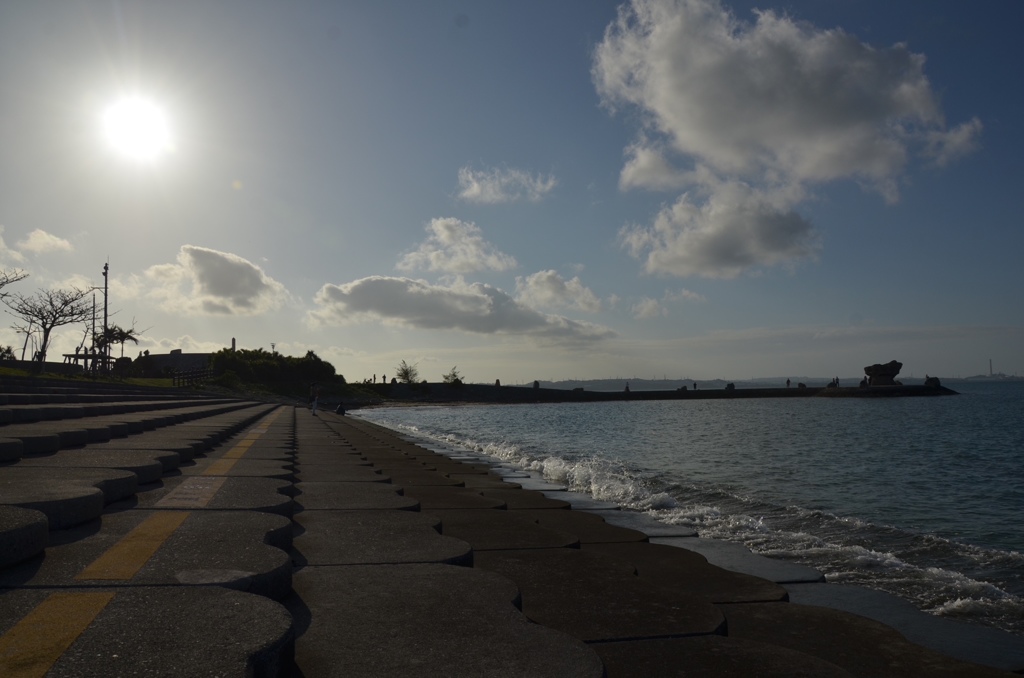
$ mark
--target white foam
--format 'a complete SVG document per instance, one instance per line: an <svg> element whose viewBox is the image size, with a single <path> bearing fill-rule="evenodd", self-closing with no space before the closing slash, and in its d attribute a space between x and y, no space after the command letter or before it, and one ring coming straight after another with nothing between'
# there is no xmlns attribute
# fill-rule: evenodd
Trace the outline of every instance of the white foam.
<svg viewBox="0 0 1024 678"><path fill-rule="evenodd" d="M1024 602L1018 597L1012 596L996 600L961 597L948 601L925 611L939 616L962 617L1001 617L1011 619L1020 619L1024 612Z"/></svg>

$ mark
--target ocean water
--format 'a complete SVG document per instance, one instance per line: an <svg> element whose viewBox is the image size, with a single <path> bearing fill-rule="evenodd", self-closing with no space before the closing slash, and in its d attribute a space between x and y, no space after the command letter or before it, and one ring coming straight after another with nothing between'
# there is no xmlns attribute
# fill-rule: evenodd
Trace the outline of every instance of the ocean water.
<svg viewBox="0 0 1024 678"><path fill-rule="evenodd" d="M815 566L832 582L854 583L898 594L929 613L1000 628L1024 635L1024 382L958 383L959 396L932 398L860 399L762 399L385 408L359 411L357 415L396 430L450 446L486 453L592 496L644 512L666 523L693 526L702 537L739 541L761 554Z"/></svg>

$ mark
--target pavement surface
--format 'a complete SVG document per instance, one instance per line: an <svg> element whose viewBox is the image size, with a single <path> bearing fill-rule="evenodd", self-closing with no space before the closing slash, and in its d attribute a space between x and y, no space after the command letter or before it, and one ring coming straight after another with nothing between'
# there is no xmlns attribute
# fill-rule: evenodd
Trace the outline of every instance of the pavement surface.
<svg viewBox="0 0 1024 678"><path fill-rule="evenodd" d="M167 392L0 382L0 676L447 676L993 676L1024 672L1024 641L1021 637L930 617L876 591L826 584L816 570L757 556L739 545L702 539L689 528L666 525L576 493L483 455L429 447L360 419L284 405Z"/></svg>

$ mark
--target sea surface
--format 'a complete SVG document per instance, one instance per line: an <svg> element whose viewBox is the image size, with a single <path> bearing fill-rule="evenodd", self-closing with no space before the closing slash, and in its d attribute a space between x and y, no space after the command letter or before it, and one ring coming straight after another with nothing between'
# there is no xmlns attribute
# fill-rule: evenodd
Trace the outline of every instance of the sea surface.
<svg viewBox="0 0 1024 678"><path fill-rule="evenodd" d="M646 513L665 523L692 526L703 537L742 542L756 552L817 567L828 581L859 584L899 595L930 613L1024 634L1024 381L954 384L960 396L880 399L751 399L383 408L357 411L357 415L398 431L452 447L486 453L600 499Z"/></svg>

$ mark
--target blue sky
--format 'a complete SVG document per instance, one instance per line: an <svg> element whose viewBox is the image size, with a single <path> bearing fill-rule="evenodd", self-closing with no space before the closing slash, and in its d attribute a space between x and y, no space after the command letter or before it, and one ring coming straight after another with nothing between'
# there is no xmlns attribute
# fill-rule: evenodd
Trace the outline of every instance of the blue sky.
<svg viewBox="0 0 1024 678"><path fill-rule="evenodd" d="M648 0L633 2L100 2L4 3L0 11L0 266L31 274L5 292L102 284L101 267L110 260L113 322L146 330L136 351L207 351L231 344L301 355L312 348L351 380L392 373L400 360L418 364L423 378L437 380L455 364L469 381L624 377L739 378L778 376L859 376L864 365L900 359L906 375L968 376L989 370L1024 374L1022 189L1022 50L1016 35L1024 15L1020 3L884 2L850 0L773 3ZM126 96L144 98L165 117L166 151L140 161L115 147L104 134L104 112ZM51 352L72 350L83 333L73 326L60 333ZM22 346L7 317L0 343Z"/></svg>

